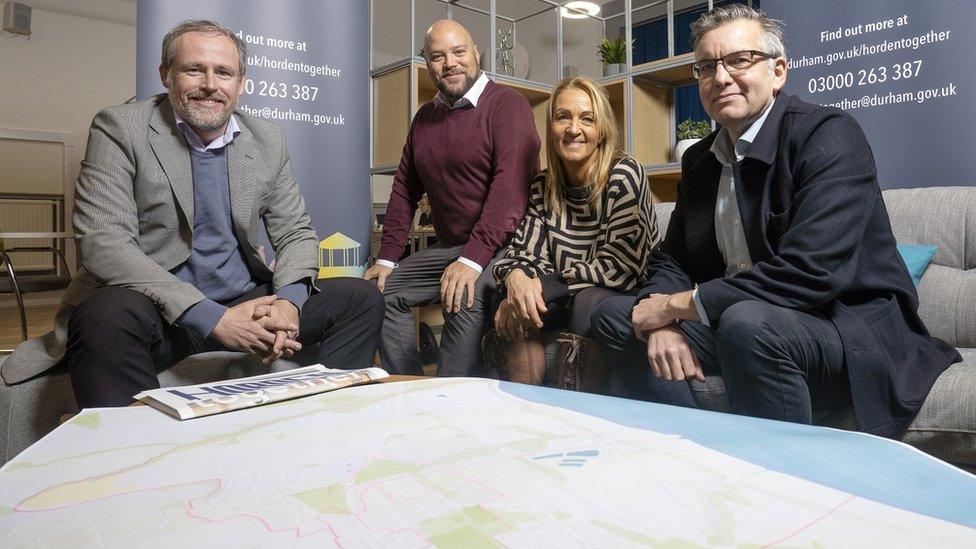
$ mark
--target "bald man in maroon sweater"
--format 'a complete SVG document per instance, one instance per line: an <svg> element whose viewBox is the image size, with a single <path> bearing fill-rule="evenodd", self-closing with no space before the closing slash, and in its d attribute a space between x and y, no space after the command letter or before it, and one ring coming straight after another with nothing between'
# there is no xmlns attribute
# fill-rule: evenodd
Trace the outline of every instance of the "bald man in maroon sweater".
<svg viewBox="0 0 976 549"><path fill-rule="evenodd" d="M520 93L490 81L480 69L480 55L468 30L454 21L444 20L434 23L426 33L424 50L429 74L439 92L433 101L422 106L413 120L395 178L385 218L383 236L376 264L368 269L363 278L375 279L387 302L380 349L383 367L392 373L421 374L411 307L441 302L446 313L437 370L438 376L471 376L481 374L480 341L494 284L489 267L518 224L526 211L530 181L537 171L540 142L529 103ZM428 196L438 243L415 253L400 262L416 207L425 192Z"/></svg>

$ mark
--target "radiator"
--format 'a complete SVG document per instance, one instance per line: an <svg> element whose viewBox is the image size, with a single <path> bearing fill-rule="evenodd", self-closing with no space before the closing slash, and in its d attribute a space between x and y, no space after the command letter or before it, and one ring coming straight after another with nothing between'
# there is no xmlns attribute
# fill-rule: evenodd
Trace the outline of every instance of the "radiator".
<svg viewBox="0 0 976 549"><path fill-rule="evenodd" d="M60 229L58 222L61 206L60 200L12 199L0 199L0 233L11 232L56 232ZM12 252L11 258L17 272L24 271L45 271L55 268L55 260L52 253L42 252ZM3 241L5 250L18 247L48 246L52 244L51 239L18 239ZM0 271L0 276L7 274L5 265Z"/></svg>

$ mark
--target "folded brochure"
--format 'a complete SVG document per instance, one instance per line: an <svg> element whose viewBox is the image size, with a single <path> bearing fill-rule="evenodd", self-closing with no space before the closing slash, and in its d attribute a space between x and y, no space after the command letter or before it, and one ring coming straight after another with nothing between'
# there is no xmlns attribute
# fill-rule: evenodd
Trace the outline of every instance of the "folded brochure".
<svg viewBox="0 0 976 549"><path fill-rule="evenodd" d="M366 383L389 377L386 371L375 367L353 370L331 369L319 364L301 368L244 378L194 385L155 389L139 393L134 398L165 413L183 420L205 416L282 401Z"/></svg>

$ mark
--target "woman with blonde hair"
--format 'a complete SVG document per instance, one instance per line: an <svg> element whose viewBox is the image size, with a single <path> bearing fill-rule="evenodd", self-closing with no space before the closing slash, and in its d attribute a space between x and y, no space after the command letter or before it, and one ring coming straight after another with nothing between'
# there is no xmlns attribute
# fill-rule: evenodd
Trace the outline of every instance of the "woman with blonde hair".
<svg viewBox="0 0 976 549"><path fill-rule="evenodd" d="M606 296L633 293L644 279L648 251L659 241L649 190L641 164L615 149L618 135L613 111L604 88L586 76L560 80L549 99L547 122L546 145L548 167L533 180L527 213L503 257L492 267L499 289L495 301L494 330L502 341L508 375L512 381L541 384L545 371L544 349L541 331L568 327L575 335L589 336L589 314Z"/></svg>

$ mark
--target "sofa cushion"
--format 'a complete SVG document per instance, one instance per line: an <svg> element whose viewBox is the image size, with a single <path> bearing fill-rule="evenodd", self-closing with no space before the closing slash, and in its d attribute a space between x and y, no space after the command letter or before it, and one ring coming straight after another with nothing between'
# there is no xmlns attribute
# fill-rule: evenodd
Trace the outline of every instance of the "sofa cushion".
<svg viewBox="0 0 976 549"><path fill-rule="evenodd" d="M919 298L919 315L932 335L956 347L976 348L976 270L963 271L955 268L932 264L926 271L917 289Z"/></svg>
<svg viewBox="0 0 976 549"><path fill-rule="evenodd" d="M13 386L0 383L0 430L0 464L5 463L59 425L60 416L77 411L67 372L60 369L55 369L46 374ZM0 357L1 361L7 357Z"/></svg>
<svg viewBox="0 0 976 549"><path fill-rule="evenodd" d="M675 203L671 202L666 202L662 203L654 203L654 210L656 218L656 223L660 237L663 239L666 234L670 217L674 209Z"/></svg>
<svg viewBox="0 0 976 549"><path fill-rule="evenodd" d="M897 249L903 260L915 285L919 284L923 274L931 261L938 248L937 246L916 244L898 244Z"/></svg>
<svg viewBox="0 0 976 549"><path fill-rule="evenodd" d="M964 360L951 366L939 377L925 401L919 413L902 436L901 440L931 454L952 462L976 467L976 348L961 348L960 352Z"/></svg>
<svg viewBox="0 0 976 549"><path fill-rule="evenodd" d="M976 268L976 233L976 187L929 187L910 189L893 189L884 191L883 195L895 237L898 242L921 243L939 246L932 264L964 270Z"/></svg>

